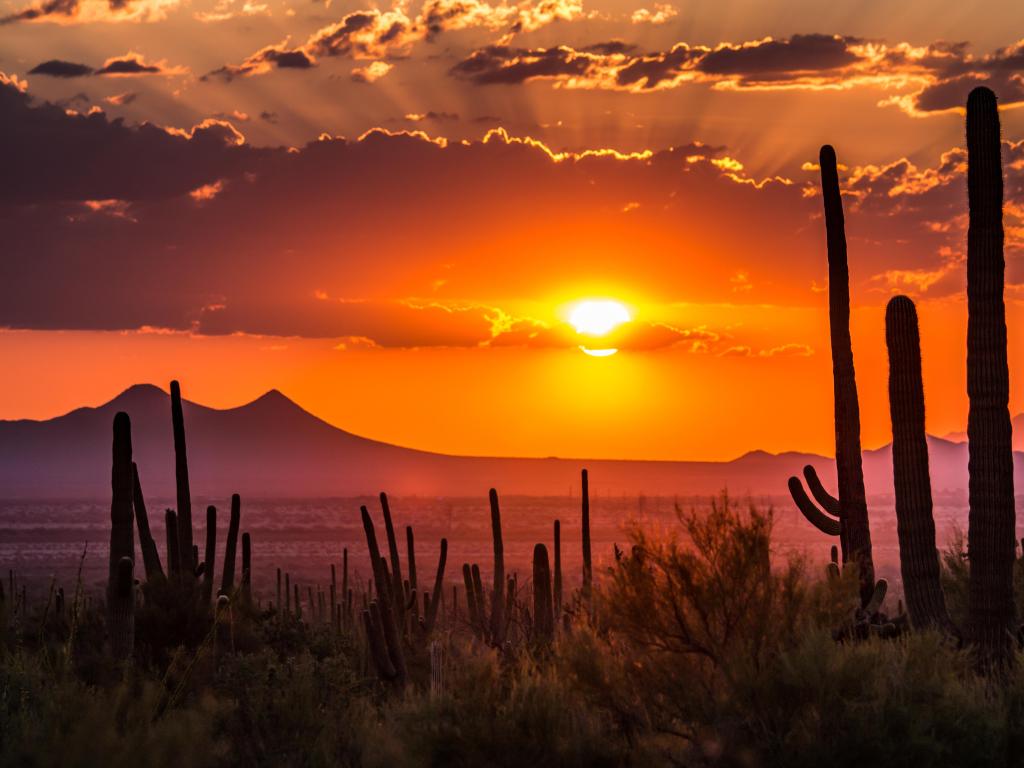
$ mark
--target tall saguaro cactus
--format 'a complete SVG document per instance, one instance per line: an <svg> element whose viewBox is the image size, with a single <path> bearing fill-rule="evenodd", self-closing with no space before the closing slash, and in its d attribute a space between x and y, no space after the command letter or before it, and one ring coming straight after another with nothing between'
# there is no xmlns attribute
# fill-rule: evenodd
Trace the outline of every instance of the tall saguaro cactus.
<svg viewBox="0 0 1024 768"><path fill-rule="evenodd" d="M1007 358L1007 336L1003 295L1004 283L1003 230L1002 219L1003 185L1000 157L1000 126L995 94L981 86L970 93L967 104L966 129L967 138L969 219L967 266L968 319L967 386L970 403L968 421L969 463L969 522L968 553L970 564L968 634L987 660L998 663L1012 658L1011 642L1015 619L1013 596L1014 527L1015 521L1011 421L1008 412L1009 381Z"/></svg>
<svg viewBox="0 0 1024 768"><path fill-rule="evenodd" d="M901 569L907 606L913 627L920 629L931 627L955 634L942 591L937 551L925 426L925 410L917 313L912 301L904 296L896 296L889 301L885 315L886 337L889 360L889 401L893 436L892 447L896 510Z"/></svg>
<svg viewBox="0 0 1024 768"><path fill-rule="evenodd" d="M833 371L838 502L825 492L811 467L804 470L813 494L828 514L824 514L811 503L797 478L790 478L789 486L795 502L810 522L825 532L839 536L845 562L853 561L858 569L862 602L867 605L875 589L871 541L862 465L860 437L860 418L850 331L850 295L845 226L835 150L829 145L824 145L819 154L828 257L830 337Z"/></svg>
<svg viewBox="0 0 1024 768"><path fill-rule="evenodd" d="M175 455L176 494L177 500L178 551L182 576L186 581L193 578L197 564L194 557L190 490L182 403L179 383L175 380L170 383L173 438Z"/></svg>
<svg viewBox="0 0 1024 768"><path fill-rule="evenodd" d="M500 647L504 643L505 635L505 581L504 552L499 503L496 489L492 488L489 491L494 559L493 587L491 594L491 621L490 630L492 643Z"/></svg>
<svg viewBox="0 0 1024 768"><path fill-rule="evenodd" d="M583 573L583 594L585 598L589 599L592 583L591 533L590 524L589 478L587 469L581 469L581 498Z"/></svg>
<svg viewBox="0 0 1024 768"><path fill-rule="evenodd" d="M119 660L127 659L132 654L134 629L134 607L133 574L134 548L133 503L134 481L130 419L125 412L117 412L113 422L112 467L111 474L112 499L111 504L111 532L107 594L108 630L113 658Z"/></svg>

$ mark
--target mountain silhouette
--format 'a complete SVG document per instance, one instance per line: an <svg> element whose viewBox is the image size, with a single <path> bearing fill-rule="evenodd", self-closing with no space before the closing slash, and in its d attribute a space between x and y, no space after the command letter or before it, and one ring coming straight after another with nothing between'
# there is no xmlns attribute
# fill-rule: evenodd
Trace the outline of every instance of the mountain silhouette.
<svg viewBox="0 0 1024 768"><path fill-rule="evenodd" d="M449 496L484 495L492 485L507 494L562 495L578 492L579 469L589 467L595 494L708 495L728 487L732 493L760 496L785 496L787 478L808 463L816 464L826 485L833 485L833 460L808 453L753 451L728 462L508 458L450 456L391 445L349 433L317 418L274 389L244 406L220 410L184 401L191 485L195 496L222 496L235 491L253 497L299 498L365 495L384 490L400 495ZM131 416L134 456L146 495L168 499L174 495L174 466L169 394L154 385L135 385L102 406L80 408L50 420L0 421L0 497L7 499L103 499L110 493L111 430L114 414L122 409ZM929 437L933 486L938 491L958 492L967 489L967 445ZM889 447L863 453L868 493L892 494L892 473ZM1018 453L1016 461L1020 478L1023 463Z"/></svg>

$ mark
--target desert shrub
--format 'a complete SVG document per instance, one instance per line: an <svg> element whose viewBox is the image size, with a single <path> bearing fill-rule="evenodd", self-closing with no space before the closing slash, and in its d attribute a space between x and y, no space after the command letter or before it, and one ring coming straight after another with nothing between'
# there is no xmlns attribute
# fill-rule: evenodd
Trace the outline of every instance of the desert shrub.
<svg viewBox="0 0 1024 768"><path fill-rule="evenodd" d="M0 668L0 765L26 767L134 767L141 764L152 766L212 766L221 764L230 746L215 734L229 708L208 692L196 700L191 706L170 711L160 718L154 717L164 692L158 681L131 673L118 684L100 687L87 685L74 676L57 674L38 657L18 654L8 658Z"/></svg>

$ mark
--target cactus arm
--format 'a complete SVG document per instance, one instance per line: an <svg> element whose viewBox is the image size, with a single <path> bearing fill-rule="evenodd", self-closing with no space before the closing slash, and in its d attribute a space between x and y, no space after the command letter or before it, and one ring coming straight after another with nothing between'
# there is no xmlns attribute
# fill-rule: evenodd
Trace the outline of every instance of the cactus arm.
<svg viewBox="0 0 1024 768"><path fill-rule="evenodd" d="M386 493L381 492L379 496L385 525L385 530L388 543L391 573L392 577L392 595L395 602L395 619L399 626L404 627L405 600L404 595L404 580L402 576L398 544L393 524L389 502Z"/></svg>
<svg viewBox="0 0 1024 768"><path fill-rule="evenodd" d="M819 506L828 514L836 518L840 518L840 512L841 508L839 500L826 491L815 469L812 465L806 465L803 470L804 477L811 494Z"/></svg>
<svg viewBox="0 0 1024 768"><path fill-rule="evenodd" d="M137 466L133 461L132 465L133 483L133 506L138 528L139 540L147 580L153 580L164 576L156 544L152 536L149 524L148 515L139 478Z"/></svg>
<svg viewBox="0 0 1024 768"><path fill-rule="evenodd" d="M791 496L804 517L814 526L827 535L839 537L841 529L839 521L824 514L811 500L807 495L799 478L794 476L789 479L788 484Z"/></svg>
<svg viewBox="0 0 1024 768"><path fill-rule="evenodd" d="M864 610L870 617L880 610L886 596L888 587L888 581L884 578L878 580L873 590L870 600L864 606Z"/></svg>

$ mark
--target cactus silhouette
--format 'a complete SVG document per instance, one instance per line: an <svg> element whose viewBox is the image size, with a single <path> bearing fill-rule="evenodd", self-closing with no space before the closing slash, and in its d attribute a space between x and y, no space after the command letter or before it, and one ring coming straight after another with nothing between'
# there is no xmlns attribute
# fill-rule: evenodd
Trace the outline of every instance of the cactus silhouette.
<svg viewBox="0 0 1024 768"><path fill-rule="evenodd" d="M491 614L490 631L491 643L500 647L505 641L505 582L504 551L499 503L496 490L492 487L489 491L494 559L493 587L491 594Z"/></svg>
<svg viewBox="0 0 1024 768"><path fill-rule="evenodd" d="M194 575L197 564L193 552L193 541L191 503L183 413L179 383L175 379L170 385L173 439L174 445L177 504L178 550L180 572L187 583Z"/></svg>
<svg viewBox="0 0 1024 768"><path fill-rule="evenodd" d="M247 532L242 535L242 563L241 588L244 604L249 607L252 602L252 543L250 533Z"/></svg>
<svg viewBox="0 0 1024 768"><path fill-rule="evenodd" d="M240 498L239 494L233 494L231 501L230 520L225 549L225 555L220 593L230 595L234 585L234 576L238 534L240 523Z"/></svg>
<svg viewBox="0 0 1024 768"><path fill-rule="evenodd" d="M954 632L942 591L937 551L925 426L925 409L921 365L920 341L916 309L912 301L904 296L895 296L887 305L885 320L889 365L889 398L893 438L892 451L896 510L901 570L907 607L912 625L919 629L932 627L948 632Z"/></svg>
<svg viewBox="0 0 1024 768"><path fill-rule="evenodd" d="M969 222L967 252L968 339L967 364L967 385L970 404L968 420L969 480L969 524L968 547L970 561L968 634L986 660L998 663L1012 659L1011 639L1016 629L1013 596L1013 563L1015 551L1015 516L1011 425L1008 409L1009 385L1004 297L1004 272L1002 211L1003 191L1000 152L1000 126L995 94L982 86L971 91L967 101L966 132L968 155Z"/></svg>
<svg viewBox="0 0 1024 768"><path fill-rule="evenodd" d="M858 569L862 602L866 605L875 592L874 569L862 466L860 438L860 419L849 323L850 311L849 278L844 219L835 151L830 145L824 145L819 154L828 253L830 335L833 371L838 503L834 504L819 482L813 468L804 468L813 494L819 496L826 510L838 508L838 522L817 510L803 491L798 478L790 478L789 488L799 509L816 527L832 535L839 535L844 562L852 560Z"/></svg>
<svg viewBox="0 0 1024 768"><path fill-rule="evenodd" d="M447 557L448 543L447 538L442 538L440 542L440 551L437 570L432 595L431 593L429 604L425 609L425 630L428 634L433 631L435 626L439 607L442 600L444 575Z"/></svg>
<svg viewBox="0 0 1024 768"><path fill-rule="evenodd" d="M132 462L133 482L133 506L138 528L139 540L147 580L151 580L164 577L157 547L151 533L147 511L136 464Z"/></svg>
<svg viewBox="0 0 1024 768"><path fill-rule="evenodd" d="M582 542L583 564L583 596L588 599L591 591L592 581L591 537L590 524L589 476L586 469L581 469Z"/></svg>
<svg viewBox="0 0 1024 768"><path fill-rule="evenodd" d="M125 412L117 412L113 422L112 464L111 475L112 498L111 505L111 530L107 594L108 628L112 655L117 661L126 659L132 654L134 631L134 600L133 577L134 543L133 510L134 482L130 419Z"/></svg>
<svg viewBox="0 0 1024 768"><path fill-rule="evenodd" d="M554 541L553 564L554 569L553 578L553 608L557 623L557 617L561 616L562 612L562 582L561 559L561 530L560 521L556 519L553 524Z"/></svg>
<svg viewBox="0 0 1024 768"><path fill-rule="evenodd" d="M206 533L204 555L203 587L202 591L204 604L208 604L212 598L215 573L216 539L217 513L216 507L211 505L207 507Z"/></svg>
<svg viewBox="0 0 1024 768"><path fill-rule="evenodd" d="M554 627L554 620L552 606L551 578L547 548L541 542L534 546L533 563L534 628L535 639L542 643L549 641L553 635Z"/></svg>

